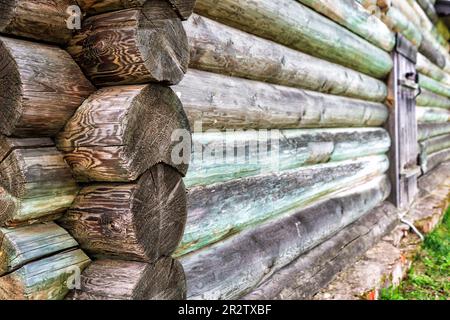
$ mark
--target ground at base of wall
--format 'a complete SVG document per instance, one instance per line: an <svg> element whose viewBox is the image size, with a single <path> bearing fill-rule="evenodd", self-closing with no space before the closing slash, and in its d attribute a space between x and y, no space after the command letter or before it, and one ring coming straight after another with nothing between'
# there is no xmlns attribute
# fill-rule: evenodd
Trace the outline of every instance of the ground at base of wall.
<svg viewBox="0 0 450 320"><path fill-rule="evenodd" d="M382 297L387 298L392 294L390 298L394 298L395 290L408 275L415 274L415 270L410 271L411 267L418 256L424 252L419 250L423 243L417 234L406 224L400 224L389 234L370 250L366 252L360 260L337 275L330 284L314 296L314 300L352 300L359 299L376 300ZM406 215L405 219L413 223L421 233L428 234L439 224L449 204L450 186L450 177L432 191L422 194L421 198L416 202ZM426 281L424 277L416 281ZM445 260L448 265L448 252ZM434 237L434 233L429 236Z"/></svg>

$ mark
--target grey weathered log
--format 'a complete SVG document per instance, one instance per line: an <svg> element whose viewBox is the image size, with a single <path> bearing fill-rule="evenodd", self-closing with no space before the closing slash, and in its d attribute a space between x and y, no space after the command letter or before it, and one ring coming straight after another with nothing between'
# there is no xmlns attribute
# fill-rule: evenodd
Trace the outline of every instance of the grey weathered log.
<svg viewBox="0 0 450 320"><path fill-rule="evenodd" d="M426 107L422 107L418 106L416 109L416 114L417 122L420 123L443 123L450 122L450 110L445 109L441 108Z"/></svg>
<svg viewBox="0 0 450 320"><path fill-rule="evenodd" d="M174 256L180 256L210 245L239 232L254 228L266 221L307 205L330 194L344 190L349 186L362 181L366 181L387 171L389 164L386 156L383 155L307 167L234 180L219 184L195 187L189 190L188 197L188 218L183 238Z"/></svg>
<svg viewBox="0 0 450 320"><path fill-rule="evenodd" d="M198 15L194 15L184 24L189 40L191 57L190 64L191 68L233 76L282 85L302 88L322 92L380 102L386 98L387 90L383 82L339 65L307 55L289 48L230 27Z"/></svg>
<svg viewBox="0 0 450 320"><path fill-rule="evenodd" d="M101 89L87 99L67 124L65 128L58 136L58 148L65 153L65 159L71 167L76 178L80 181L101 181L124 182L133 181L154 165L158 163L165 163L174 167L182 174L186 173L189 163L175 163L171 153L178 142L172 140L172 135L176 129L190 136L189 124L180 101L174 92L169 88L157 84L110 87Z"/></svg>
<svg viewBox="0 0 450 320"><path fill-rule="evenodd" d="M437 81L429 77L422 74L420 74L419 77L419 83L421 87L426 89L437 94L445 97L450 98L450 86L445 84L445 83Z"/></svg>
<svg viewBox="0 0 450 320"><path fill-rule="evenodd" d="M427 0L417 0L417 2L421 7L424 11L432 23L435 24L437 23L439 18L432 2L433 1Z"/></svg>
<svg viewBox="0 0 450 320"><path fill-rule="evenodd" d="M450 85L450 75L440 68L427 59L426 57L419 53L418 52L417 58L417 62L416 66L418 71L423 74L437 81L440 81L447 85Z"/></svg>
<svg viewBox="0 0 450 320"><path fill-rule="evenodd" d="M432 107L437 107L450 109L450 98L449 98L439 95L424 88L422 88L421 91L420 95L416 98L416 105L418 106L427 107L425 106Z"/></svg>
<svg viewBox="0 0 450 320"><path fill-rule="evenodd" d="M274 85L195 70L189 70L184 80L172 89L179 95L194 132L198 132L200 124L203 129L280 129L322 127L379 126L386 121L388 114L386 106L383 104L319 93L300 89Z"/></svg>
<svg viewBox="0 0 450 320"><path fill-rule="evenodd" d="M81 275L81 288L74 291L66 298L76 300L183 300L186 296L186 285L185 276L181 264L176 260L169 258L163 258L152 264L138 262L115 260L98 260L92 263Z"/></svg>
<svg viewBox="0 0 450 320"><path fill-rule="evenodd" d="M144 7L100 14L86 19L83 23L82 30L76 34L70 42L67 49L93 83L99 86L131 84L141 84L151 82L162 82L170 84L176 84L182 79L188 67L189 57L188 41L180 19L165 0L152 0L146 2Z"/></svg>
<svg viewBox="0 0 450 320"><path fill-rule="evenodd" d="M426 156L420 160L422 160L421 166L423 173L427 173L438 166L440 164L446 161L450 160L450 147L449 149L445 149Z"/></svg>
<svg viewBox="0 0 450 320"><path fill-rule="evenodd" d="M433 63L439 67L440 68L444 68L446 64L446 60L444 55L437 49L435 44L425 37L423 37L419 49L419 51Z"/></svg>
<svg viewBox="0 0 450 320"><path fill-rule="evenodd" d="M437 136L446 134L450 133L450 123L441 123L439 124L419 124L418 127L418 140L421 141Z"/></svg>
<svg viewBox="0 0 450 320"><path fill-rule="evenodd" d="M337 194L308 207L296 210L289 214L270 221L259 227L248 230L207 248L180 258L185 270L187 281L188 299L205 299L209 300L224 299L236 299L242 297L256 288L275 273L295 260L300 256L371 210L386 198L390 191L390 185L386 176L375 178L363 185L352 185L352 191Z"/></svg>
<svg viewBox="0 0 450 320"><path fill-rule="evenodd" d="M381 14L381 19L389 28L395 32L401 33L406 38L414 45L417 47L419 47L422 41L423 37L420 31L420 29L415 26L400 10L395 7L391 7L386 11Z"/></svg>
<svg viewBox="0 0 450 320"><path fill-rule="evenodd" d="M450 148L450 134L444 134L446 135L442 135L425 140L420 142L420 149L422 154L426 154L429 155L438 151L440 151L447 148Z"/></svg>
<svg viewBox="0 0 450 320"><path fill-rule="evenodd" d="M19 269L0 278L0 300L58 300L63 299L68 292L70 287L76 285L77 277L90 262L90 259L80 250L73 250L50 256L40 260L35 261L25 265Z"/></svg>
<svg viewBox="0 0 450 320"><path fill-rule="evenodd" d="M193 144L190 167L184 181L188 188L201 185L209 185L221 182L278 171L287 170L309 165L352 159L366 156L386 153L390 146L390 137L384 129L378 128L343 128L341 129L297 129L277 131L245 131L217 133L212 132L198 133L193 134ZM229 156L233 159L231 163Z"/></svg>
<svg viewBox="0 0 450 320"><path fill-rule="evenodd" d="M279 0L275 3L271 0L261 0L257 1L245 0L197 0L195 11L202 15L207 16L226 24L285 45L297 50L349 67L377 78L385 78L393 66L390 56L386 52L318 13L301 4L291 0Z"/></svg>
<svg viewBox="0 0 450 320"><path fill-rule="evenodd" d="M327 285L338 273L357 261L365 252L373 246L398 225L397 209L390 203L384 202L338 233L303 255L289 265L273 275L262 284L251 292L242 298L248 300L298 300L311 299L316 293Z"/></svg>
<svg viewBox="0 0 450 320"><path fill-rule="evenodd" d="M83 188L67 213L58 222L71 233L85 251L92 256L99 258L109 257L136 261L153 262L162 256L170 256L180 242L186 221L186 192L181 175L174 169L163 164L159 164L148 171L135 182L128 184L97 184Z"/></svg>
<svg viewBox="0 0 450 320"><path fill-rule="evenodd" d="M0 120L0 134L24 137L32 137L53 136L58 132L81 104L95 89L84 76L80 69L67 52L55 46L48 45L4 37L0 36L0 104L2 108L2 116Z"/></svg>
<svg viewBox="0 0 450 320"><path fill-rule="evenodd" d="M48 223L40 224L16 228L0 228L0 276L15 270L27 263L71 248L77 247L77 242L71 237L67 231L54 223Z"/></svg>
<svg viewBox="0 0 450 320"><path fill-rule="evenodd" d="M76 0L2 0L0 3L0 33L11 34L17 36L34 39L42 41L61 44L65 44L72 36L73 30L69 28L66 21L70 21L70 17L72 13L69 9L69 7L76 4Z"/></svg>
<svg viewBox="0 0 450 320"><path fill-rule="evenodd" d="M78 191L78 187L72 176L69 166L64 162L63 155L54 147L30 148L22 145L18 148L14 147L9 150L5 155L0 164L0 226L12 226L20 224L29 224L54 218L63 213L72 203ZM11 147L11 143L2 145Z"/></svg>
<svg viewBox="0 0 450 320"><path fill-rule="evenodd" d="M138 7L142 7L148 0L77 0L78 4L83 10L89 14L96 14L109 11L113 11L125 9ZM195 4L195 0L166 0L173 8L180 18L184 20L188 18L192 13ZM152 0L148 1L151 2Z"/></svg>

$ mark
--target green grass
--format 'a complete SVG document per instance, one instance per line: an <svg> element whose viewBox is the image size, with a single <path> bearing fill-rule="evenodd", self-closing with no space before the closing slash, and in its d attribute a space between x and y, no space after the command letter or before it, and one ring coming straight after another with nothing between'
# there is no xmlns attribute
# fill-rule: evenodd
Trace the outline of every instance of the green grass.
<svg viewBox="0 0 450 320"><path fill-rule="evenodd" d="M392 287L382 290L381 297L384 300L450 300L450 206L447 210L442 223L438 228L427 236L419 252L414 259L413 265L408 274L408 277L396 288Z"/></svg>

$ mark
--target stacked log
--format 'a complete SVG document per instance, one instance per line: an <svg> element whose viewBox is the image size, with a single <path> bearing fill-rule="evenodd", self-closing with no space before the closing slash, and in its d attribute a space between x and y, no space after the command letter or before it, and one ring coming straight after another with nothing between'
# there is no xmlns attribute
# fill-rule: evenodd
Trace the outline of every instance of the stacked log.
<svg viewBox="0 0 450 320"><path fill-rule="evenodd" d="M75 111L95 89L85 77L70 55L55 45L63 45L71 38L72 32L67 26L66 21L69 17L68 9L75 1L3 1L0 6L0 83L2 115L0 122L0 299L62 299L76 283L77 276L91 261L78 247L78 243L63 229L54 223L71 205L79 189L63 156L57 149L52 139L62 128Z"/></svg>
<svg viewBox="0 0 450 320"><path fill-rule="evenodd" d="M92 16L84 20L82 28L70 41L67 50L92 82L100 88L81 105L57 137L57 147L61 150L77 181L83 183L83 187L68 211L58 222L67 229L94 261L81 275L81 285L70 293L66 299L87 300L120 299L184 299L186 292L185 278L182 266L170 256L180 243L186 221L186 190L182 179L188 168L188 162L177 162L172 155L176 146L172 138L173 133L179 131L190 135L189 123L179 98L167 85L178 83L183 77L188 65L189 55L187 38L181 22L189 16L195 1L171 0L141 1L87 1L78 1L84 11Z"/></svg>

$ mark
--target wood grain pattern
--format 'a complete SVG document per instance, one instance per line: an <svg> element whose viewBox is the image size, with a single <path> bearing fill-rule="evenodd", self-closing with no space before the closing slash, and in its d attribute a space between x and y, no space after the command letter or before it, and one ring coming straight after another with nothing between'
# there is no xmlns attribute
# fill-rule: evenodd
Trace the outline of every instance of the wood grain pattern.
<svg viewBox="0 0 450 320"><path fill-rule="evenodd" d="M248 0L198 0L195 9L197 13L214 19L223 23L276 42L306 53L353 69L380 79L386 77L392 68L393 64L389 54L356 35L343 27L303 5L291 0L280 0L276 2L269 0L252 1Z"/></svg>
<svg viewBox="0 0 450 320"><path fill-rule="evenodd" d="M95 89L85 78L81 71L69 54L55 46L45 45L17 39L0 37L0 104L2 108L2 116L0 120L0 133L22 137L32 137L53 136L58 132L81 104Z"/></svg>
<svg viewBox="0 0 450 320"><path fill-rule="evenodd" d="M77 0L78 3L83 10L84 11L90 14L97 14L102 12L113 11L130 8L140 7L144 5L148 0ZM195 4L195 0L166 0L172 7L182 20L186 20L192 13ZM151 2L152 0L148 1Z"/></svg>
<svg viewBox="0 0 450 320"><path fill-rule="evenodd" d="M28 264L15 271L0 278L0 300L58 300L63 299L69 290L69 285L72 285L71 278L75 276L76 270L81 271L90 263L89 258L80 250L74 250L57 254Z"/></svg>
<svg viewBox="0 0 450 320"><path fill-rule="evenodd" d="M32 39L60 44L65 44L71 37L73 31L67 27L66 20L70 17L66 11L69 6L76 4L76 0L2 0L0 3L0 33L4 33Z"/></svg>
<svg viewBox="0 0 450 320"><path fill-rule="evenodd" d="M259 227L248 230L207 248L181 258L187 279L188 299L224 300L229 299L237 299L252 291L275 273L346 226L355 221L381 203L388 195L390 191L389 182L386 177L377 177L362 185L353 184L353 191L336 194L308 207L298 209L291 214L282 216Z"/></svg>
<svg viewBox="0 0 450 320"><path fill-rule="evenodd" d="M450 160L450 149L445 149L440 151L439 151L429 155L428 155L420 160L422 160L421 167L424 174L429 172L440 164L446 161Z"/></svg>
<svg viewBox="0 0 450 320"><path fill-rule="evenodd" d="M324 15L343 26L380 48L388 52L389 52L394 48L395 42L395 36L383 22L364 8L364 7L353 0L342 0L338 1L332 0L296 0Z"/></svg>
<svg viewBox="0 0 450 320"><path fill-rule="evenodd" d="M165 0L153 0L147 2L142 8L125 10L102 14L88 18L83 23L83 28L71 41L67 50L79 64L87 76L98 86L132 84L139 84L151 82L161 82L171 84L176 84L183 78L188 66L189 56L188 43L186 34L178 17Z"/></svg>
<svg viewBox="0 0 450 320"><path fill-rule="evenodd" d="M122 182L133 181L155 164L162 162L171 165L184 175L188 167L187 163L175 164L172 160L171 154L176 142L171 139L173 132L178 129L189 131L189 125L181 104L175 93L169 88L155 84L147 85L117 86L101 89L87 99L72 118L58 137L58 148L65 153L65 159L72 168L77 179L81 181L105 181Z"/></svg>
<svg viewBox="0 0 450 320"><path fill-rule="evenodd" d="M419 143L422 154L431 154L444 149L449 148L450 148L450 134L446 134L435 137L422 141Z"/></svg>
<svg viewBox="0 0 450 320"><path fill-rule="evenodd" d="M321 92L381 102L386 98L387 89L384 83L371 77L344 67L303 53L216 22L212 20L195 14L188 21L183 24L188 36L190 48L190 67L196 69L282 85L308 89Z"/></svg>
<svg viewBox="0 0 450 320"><path fill-rule="evenodd" d="M278 132L268 132L264 134L255 131L216 133L212 132L194 133L192 137L194 146L189 169L184 181L188 188L202 185L204 186L246 177L292 169L315 164L346 160L372 155L383 154L389 150L390 140L388 133L382 128L361 128L343 129L302 129L282 130ZM199 156L196 152L201 147L204 152ZM227 158L233 154L233 161Z"/></svg>
<svg viewBox="0 0 450 320"><path fill-rule="evenodd" d="M98 260L94 262L83 272L81 280L81 289L75 291L68 296L68 299L79 300L180 300L185 299L186 289L185 276L181 264L177 261L170 258L163 258L152 264L118 260Z"/></svg>
<svg viewBox="0 0 450 320"><path fill-rule="evenodd" d="M426 140L426 139L450 133L450 123L440 123L438 124L419 124L418 127L418 140L421 141Z"/></svg>
<svg viewBox="0 0 450 320"><path fill-rule="evenodd" d="M64 162L63 155L54 147L14 149L6 156L0 164L0 225L12 226L20 224L37 222L47 217L62 214L72 203L78 191L78 187L72 176L69 166Z"/></svg>
<svg viewBox="0 0 450 320"><path fill-rule="evenodd" d="M77 247L77 242L70 236L68 232L51 221L50 223L39 224L16 228L0 228L0 276L10 272L19 268L25 264L44 257L72 248Z"/></svg>
<svg viewBox="0 0 450 320"><path fill-rule="evenodd" d="M348 127L379 126L386 121L388 114L387 109L384 104L323 94L299 89L274 85L195 70L189 70L184 80L172 89L179 95L192 127L195 131L196 122L201 122L203 130L212 129L280 129L323 127Z"/></svg>
<svg viewBox="0 0 450 320"><path fill-rule="evenodd" d="M289 213L323 198L328 195L345 189L350 186L362 181L366 181L385 172L389 165L386 156L373 156L360 159L313 166L235 180L223 183L206 186L201 186L190 189L188 195L188 217L183 239L174 256L180 256L210 245L247 229L255 228L263 222Z"/></svg>
<svg viewBox="0 0 450 320"><path fill-rule="evenodd" d="M341 270L355 262L369 249L377 243L382 237L390 232L398 223L397 209L389 202L384 202L344 229L306 253L278 272L274 274L262 284L242 298L248 300L300 300L311 299L316 293L327 285Z"/></svg>
<svg viewBox="0 0 450 320"><path fill-rule="evenodd" d="M99 258L110 257L136 261L153 262L162 256L170 256L180 242L186 221L186 193L181 175L169 166L160 164L151 169L136 182L131 184L97 184L83 188L70 209L59 222L64 228L68 230L80 244L81 248L91 255Z"/></svg>

